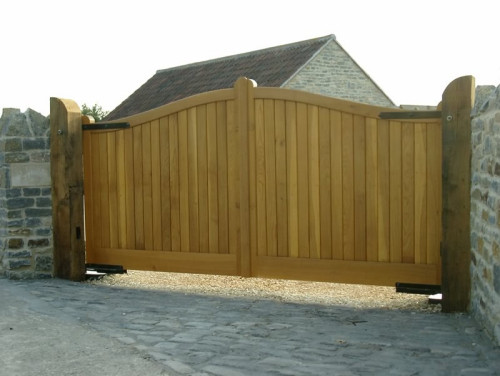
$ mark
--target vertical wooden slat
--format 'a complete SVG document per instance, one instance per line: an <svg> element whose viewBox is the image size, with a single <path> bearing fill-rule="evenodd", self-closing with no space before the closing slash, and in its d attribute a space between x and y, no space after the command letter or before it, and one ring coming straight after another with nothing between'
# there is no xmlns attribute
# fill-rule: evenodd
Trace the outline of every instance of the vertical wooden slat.
<svg viewBox="0 0 500 376"><path fill-rule="evenodd" d="M125 165L128 167L125 169L126 193L126 204L127 232L126 236L127 240L127 248L131 249L135 249L136 244L135 221L135 191L134 180L135 182L134 163L135 160L133 150L134 150L133 141L133 129L124 130L125 150L130 151L125 153Z"/></svg>
<svg viewBox="0 0 500 376"><path fill-rule="evenodd" d="M331 146L331 185L332 183L331 196L332 224L332 258L338 260L343 260L343 175L342 170L343 162L342 153L343 155L342 140L342 117L340 112L330 110L330 116L331 138L330 142Z"/></svg>
<svg viewBox="0 0 500 376"><path fill-rule="evenodd" d="M304 258L309 258L309 185L308 141L308 124L307 105L302 103L297 103L297 164L298 170L297 174L298 184L297 190L298 198L298 224L299 230L298 234L299 250L299 257Z"/></svg>
<svg viewBox="0 0 500 376"><path fill-rule="evenodd" d="M229 252L228 217L228 175L227 132L227 123L226 102L218 102L217 105L217 156L218 164L217 168L218 174L217 190L218 194L218 207L219 229L219 235L218 239L219 245L219 253L223 253L225 254Z"/></svg>
<svg viewBox="0 0 500 376"><path fill-rule="evenodd" d="M92 155L92 132L83 132L83 154L84 188L85 196L84 203L85 205L84 210L86 248L87 253L92 252L95 247L93 236L94 236L93 216L94 212L92 207L94 200L93 190L94 190L93 178Z"/></svg>
<svg viewBox="0 0 500 376"><path fill-rule="evenodd" d="M292 257L298 257L298 234L299 230L298 223L298 197L297 188L298 184L297 173L297 127L296 106L294 102L286 101L286 130L287 174L287 190L288 200L287 204L288 214L288 234L289 256Z"/></svg>
<svg viewBox="0 0 500 376"><path fill-rule="evenodd" d="M440 161L442 161L442 137L441 126L434 124L429 124L427 130L427 174L428 178L427 191L427 263L437 265L439 261L440 254L441 232L441 218L442 196L440 180L442 179L442 170Z"/></svg>
<svg viewBox="0 0 500 376"><path fill-rule="evenodd" d="M109 195L109 179L107 158L108 160L107 135L104 133L99 133L99 152L100 156L99 175L99 188L101 193L100 198L100 206L101 218L102 220L100 224L101 228L101 246L105 248L110 248L110 218Z"/></svg>
<svg viewBox="0 0 500 376"><path fill-rule="evenodd" d="M239 205L240 223L239 252L237 255L237 265L240 275L247 277L252 276L252 263L250 251L250 198L249 147L249 123L254 111L254 95L253 90L254 86L254 82L245 78L239 78L235 84L234 88L235 92L235 107L236 111L235 115L238 123L239 155L238 163L239 175Z"/></svg>
<svg viewBox="0 0 500 376"><path fill-rule="evenodd" d="M216 103L211 103L207 105L207 153L208 175L208 214L209 218L208 227L209 246L208 251L211 253L218 253L219 243L219 226L218 203L218 179L217 134L217 122Z"/></svg>
<svg viewBox="0 0 500 376"><path fill-rule="evenodd" d="M276 212L277 208L276 199L276 161L274 105L274 101L270 99L264 99L264 122L265 144L266 176L266 208L267 230L267 256L277 256L277 223Z"/></svg>
<svg viewBox="0 0 500 376"><path fill-rule="evenodd" d="M354 214L355 210L354 185L354 122L353 115L342 112L342 157L343 201L343 260L355 260L355 223Z"/></svg>
<svg viewBox="0 0 500 376"><path fill-rule="evenodd" d="M159 122L159 130L160 174L160 184L161 206L160 210L161 220L161 250L166 251L172 251L172 235L171 216L172 208L171 204L170 173L170 150L169 127L169 117L167 116L161 118Z"/></svg>
<svg viewBox="0 0 500 376"><path fill-rule="evenodd" d="M229 210L229 250L230 254L237 254L240 247L240 240L239 235L240 231L239 190L240 178L239 167L239 139L238 126L235 117L235 101L227 101L227 120L228 163L228 188Z"/></svg>
<svg viewBox="0 0 500 376"><path fill-rule="evenodd" d="M276 185L277 221L277 256L288 256L288 230L287 187L287 173L286 150L286 135L285 112L285 102L280 100L275 100L275 128L276 162Z"/></svg>
<svg viewBox="0 0 500 376"><path fill-rule="evenodd" d="M201 105L196 108L196 127L198 152L197 156L198 172L198 207L199 229L199 251L204 253L209 252L209 209L208 182L208 162L207 139L207 109L206 105Z"/></svg>
<svg viewBox="0 0 500 376"><path fill-rule="evenodd" d="M319 108L319 166L320 188L320 200L319 204L320 216L320 257L323 259L332 259L332 240L331 236L332 226L331 218L332 214L331 199L331 158L330 154L331 150L330 121L330 111L325 108Z"/></svg>
<svg viewBox="0 0 500 376"><path fill-rule="evenodd" d="M189 172L188 137L188 116L187 109L178 113L178 145L179 149L178 153L179 195L180 231L180 250L188 253L191 247L190 242L190 192L189 188L191 184L189 177Z"/></svg>
<svg viewBox="0 0 500 376"><path fill-rule="evenodd" d="M308 150L309 172L309 224L310 258L320 258L320 210L319 206L320 200L320 188L319 165L319 114L318 106L308 105Z"/></svg>
<svg viewBox="0 0 500 376"><path fill-rule="evenodd" d="M117 246L122 249L127 248L127 225L126 202L126 177L125 172L126 168L125 159L125 147L124 130L116 132L116 158L117 164L116 168L117 174L117 201L118 209L117 213L118 227L118 242Z"/></svg>
<svg viewBox="0 0 500 376"><path fill-rule="evenodd" d="M117 187L117 171L116 148L116 132L106 134L107 142L107 158L106 158L108 174L108 190L109 224L109 240L110 238L109 246L115 249L118 245L118 216Z"/></svg>
<svg viewBox="0 0 500 376"><path fill-rule="evenodd" d="M402 124L402 261L406 263L414 263L415 259L415 235L414 233L415 223L415 154L414 123L406 122Z"/></svg>
<svg viewBox="0 0 500 376"><path fill-rule="evenodd" d="M181 195L182 195L180 187L180 172L179 168L180 164L180 149L181 141L179 135L178 114L173 114L168 117L169 145L169 158L170 180L170 187L171 211L170 215L171 231L171 248L167 249L176 252L188 249L188 240L185 240L186 244L182 244L181 239L182 224L181 217ZM184 212L188 212L186 208ZM186 173L187 169L183 171Z"/></svg>
<svg viewBox="0 0 500 376"><path fill-rule="evenodd" d="M390 226L391 222L390 213L390 137L389 121L385 120L378 120L378 174L377 178L378 196L378 208L377 212L378 232L378 261L383 262L390 262Z"/></svg>
<svg viewBox="0 0 500 376"><path fill-rule="evenodd" d="M152 189L152 163L151 140L151 123L146 123L141 126L142 130L142 160L143 198L144 212L143 216L144 230L144 248L148 250L153 250L153 212Z"/></svg>
<svg viewBox="0 0 500 376"><path fill-rule="evenodd" d="M354 115L354 133L353 137L354 149L354 258L358 261L366 261L366 132L365 117L358 115Z"/></svg>
<svg viewBox="0 0 500 376"><path fill-rule="evenodd" d="M264 100L255 100L255 117L256 139L256 181L257 213L257 254L263 256L267 254L267 229L266 194L266 168L265 139L264 104Z"/></svg>
<svg viewBox="0 0 500 376"><path fill-rule="evenodd" d="M249 210L249 242L250 274L255 275L258 271L257 244L258 240L257 229L257 192L256 188L257 184L256 173L256 165L257 161L256 154L256 150L255 99L253 90L254 86L252 81L251 89L247 87L248 91L247 95L248 103L248 157L248 175L249 182L248 186ZM246 194L246 192L242 192L242 194Z"/></svg>
<svg viewBox="0 0 500 376"><path fill-rule="evenodd" d="M102 236L101 238L102 228L101 199L100 167L100 157L99 134L92 134L92 150L90 156L92 160L92 182L93 190L92 197L93 199L91 209L93 221L93 234L90 234L93 243L96 248L102 247Z"/></svg>
<svg viewBox="0 0 500 376"><path fill-rule="evenodd" d="M389 126L390 136L389 134L390 150L390 262L402 262L402 173L402 168L401 131L402 133L401 122L394 121L390 121Z"/></svg>
<svg viewBox="0 0 500 376"><path fill-rule="evenodd" d="M415 263L420 264L427 264L427 128L425 123L416 123L415 126L415 208Z"/></svg>
<svg viewBox="0 0 500 376"><path fill-rule="evenodd" d="M377 123L376 119L370 118L366 118L366 257L367 261L378 261L378 175L378 140Z"/></svg>
<svg viewBox="0 0 500 376"><path fill-rule="evenodd" d="M152 234L153 240L152 245L152 249L157 250L162 250L162 207L161 174L160 136L160 119L151 122L151 133L150 137L151 149L151 166L152 174L151 178L152 190ZM163 193L166 197L169 193L168 191Z"/></svg>
<svg viewBox="0 0 500 376"><path fill-rule="evenodd" d="M195 107L188 110L187 116L187 132L188 142L187 146L188 166L188 176L189 182L188 186L189 198L189 252L200 252L199 243L200 234L199 231L199 189L198 166L198 148L197 125L197 112Z"/></svg>

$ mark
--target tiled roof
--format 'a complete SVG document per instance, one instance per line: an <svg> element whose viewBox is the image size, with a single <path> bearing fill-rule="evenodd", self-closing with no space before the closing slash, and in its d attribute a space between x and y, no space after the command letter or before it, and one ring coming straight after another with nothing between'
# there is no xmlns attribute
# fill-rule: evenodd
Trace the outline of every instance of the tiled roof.
<svg viewBox="0 0 500 376"><path fill-rule="evenodd" d="M152 109L177 100L208 91L232 87L237 79L242 76L255 80L259 86L272 87L279 87L283 84L318 52L327 43L336 37L332 35L323 37L246 53L168 69L160 70L136 91L109 114L105 120L113 120Z"/></svg>

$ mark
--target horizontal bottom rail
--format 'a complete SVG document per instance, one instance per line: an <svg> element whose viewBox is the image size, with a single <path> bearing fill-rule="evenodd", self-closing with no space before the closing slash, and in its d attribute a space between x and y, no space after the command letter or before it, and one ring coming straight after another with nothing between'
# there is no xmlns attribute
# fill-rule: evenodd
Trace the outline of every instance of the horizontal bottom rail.
<svg viewBox="0 0 500 376"><path fill-rule="evenodd" d="M254 276L260 277L328 282L390 286L394 286L396 282L403 281L407 283L432 284L440 284L438 265L428 264L417 264L372 262L314 259L293 258L258 256L253 264Z"/></svg>
<svg viewBox="0 0 500 376"><path fill-rule="evenodd" d="M178 252L173 252L142 250L116 249L104 249L97 249L87 253L87 263L104 264L117 264L122 265L124 269L133 270L142 270L172 272L177 272L207 274L238 275L236 264L236 255L232 254L221 254Z"/></svg>

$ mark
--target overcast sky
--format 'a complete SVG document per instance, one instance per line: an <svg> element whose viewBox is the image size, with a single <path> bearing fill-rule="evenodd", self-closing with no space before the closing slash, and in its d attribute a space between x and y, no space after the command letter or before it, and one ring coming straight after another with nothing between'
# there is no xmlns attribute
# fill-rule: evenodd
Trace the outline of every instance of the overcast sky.
<svg viewBox="0 0 500 376"><path fill-rule="evenodd" d="M500 2L496 0L455 1L441 0L396 1L382 0L307 1L281 0L224 1L94 0L6 0L0 6L0 108L31 108L45 115L49 113L50 96L73 99L79 104L99 104L106 110L112 110L159 70L176 66L333 34L346 50L396 104L437 105L446 86L454 79L464 75L474 75L478 85L500 85Z"/></svg>

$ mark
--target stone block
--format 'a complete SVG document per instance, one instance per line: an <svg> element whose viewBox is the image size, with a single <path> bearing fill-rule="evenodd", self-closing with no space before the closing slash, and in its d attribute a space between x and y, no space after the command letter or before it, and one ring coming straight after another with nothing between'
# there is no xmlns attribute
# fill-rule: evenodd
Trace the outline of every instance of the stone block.
<svg viewBox="0 0 500 376"><path fill-rule="evenodd" d="M39 255L35 257L35 271L40 272L40 271L45 272L51 272L53 267L53 261L51 256L43 255Z"/></svg>
<svg viewBox="0 0 500 376"><path fill-rule="evenodd" d="M36 206L39 207L52 207L52 199L50 198L45 197L41 197L36 199Z"/></svg>
<svg viewBox="0 0 500 376"><path fill-rule="evenodd" d="M6 252L5 257L10 259L17 258L30 258L32 255L31 251L27 250L24 250L20 251L8 251Z"/></svg>
<svg viewBox="0 0 500 376"><path fill-rule="evenodd" d="M33 208L29 208L25 210L25 215L28 217L50 217L52 214L52 210L50 209L43 209Z"/></svg>
<svg viewBox="0 0 500 376"><path fill-rule="evenodd" d="M51 188L49 187L45 188L42 188L41 191L41 195L44 196L51 196Z"/></svg>
<svg viewBox="0 0 500 376"><path fill-rule="evenodd" d="M23 227L24 223L24 220L22 219L17 219L15 220L7 221L7 227L11 227L9 228L16 227Z"/></svg>
<svg viewBox="0 0 500 376"><path fill-rule="evenodd" d="M9 269L12 270L19 269L25 267L31 266L31 260L29 259L10 259L12 260L8 260Z"/></svg>
<svg viewBox="0 0 500 376"><path fill-rule="evenodd" d="M6 190L5 195L6 198L15 198L20 197L22 196L22 192L21 189L17 188L14 188Z"/></svg>
<svg viewBox="0 0 500 376"><path fill-rule="evenodd" d="M41 193L41 189L39 188L23 188L22 190L23 194L25 197L36 196L40 196Z"/></svg>
<svg viewBox="0 0 500 376"><path fill-rule="evenodd" d="M47 229L41 228L43 229L37 229L35 233L38 236L50 236L52 234L52 230L49 228L45 228Z"/></svg>
<svg viewBox="0 0 500 376"><path fill-rule="evenodd" d="M14 235L19 236L27 236L31 235L31 229L24 227L23 228L11 229L8 230L9 235L14 236Z"/></svg>
<svg viewBox="0 0 500 376"><path fill-rule="evenodd" d="M42 222L40 218L27 218L26 221L26 226L31 228L36 227L37 227L41 226Z"/></svg>
<svg viewBox="0 0 500 376"><path fill-rule="evenodd" d="M19 249L23 247L24 245L24 240L21 238L12 238L8 240L8 248L11 249Z"/></svg>
<svg viewBox="0 0 500 376"><path fill-rule="evenodd" d="M9 219L17 219L22 218L22 210L9 210L7 213L6 217Z"/></svg>
<svg viewBox="0 0 500 376"><path fill-rule="evenodd" d="M49 163L50 161L50 152L48 151L38 151L36 152L32 152L30 156L30 161L34 163Z"/></svg>
<svg viewBox="0 0 500 376"><path fill-rule="evenodd" d="M7 209L22 209L32 207L34 206L35 200L32 198L24 198L20 197L22 198L14 198L7 200L7 206L6 204Z"/></svg>
<svg viewBox="0 0 500 376"><path fill-rule="evenodd" d="M42 239L32 239L28 240L28 247L31 248L35 248L46 247L50 245L49 239L45 238L40 238Z"/></svg>
<svg viewBox="0 0 500 376"><path fill-rule="evenodd" d="M9 139L5 139L1 144L0 149L6 152L17 152L22 151L22 140L19 138L13 138Z"/></svg>
<svg viewBox="0 0 500 376"><path fill-rule="evenodd" d="M19 163L28 162L30 159L29 154L24 152L8 152L10 153L5 153L5 163L14 163L12 164Z"/></svg>
<svg viewBox="0 0 500 376"><path fill-rule="evenodd" d="M28 150L37 150L46 149L46 140L43 138L24 138L22 141L22 146L23 150L27 151Z"/></svg>
<svg viewBox="0 0 500 376"><path fill-rule="evenodd" d="M19 163L11 166L11 172L10 174L12 187L36 187L51 186L50 163Z"/></svg>

